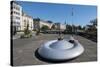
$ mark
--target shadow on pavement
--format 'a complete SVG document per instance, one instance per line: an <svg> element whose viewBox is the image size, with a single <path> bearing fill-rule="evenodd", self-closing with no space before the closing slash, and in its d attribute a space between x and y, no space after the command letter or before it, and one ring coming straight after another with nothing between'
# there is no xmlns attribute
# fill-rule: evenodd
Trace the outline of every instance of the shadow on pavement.
<svg viewBox="0 0 100 67"><path fill-rule="evenodd" d="M42 61L50 63L62 63L71 61L77 58L78 57L68 60L57 61L49 59L44 58L39 55L38 52L38 48L35 52L35 57L41 61Z"/></svg>

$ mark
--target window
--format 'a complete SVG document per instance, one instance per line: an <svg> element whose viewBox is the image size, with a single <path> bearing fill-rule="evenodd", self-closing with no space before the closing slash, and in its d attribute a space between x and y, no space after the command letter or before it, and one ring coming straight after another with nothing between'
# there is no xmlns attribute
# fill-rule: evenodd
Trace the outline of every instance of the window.
<svg viewBox="0 0 100 67"><path fill-rule="evenodd" d="M16 10L20 10L20 8L18 7L16 7Z"/></svg>
<svg viewBox="0 0 100 67"><path fill-rule="evenodd" d="M16 14L15 10L13 13Z"/></svg>
<svg viewBox="0 0 100 67"><path fill-rule="evenodd" d="M18 25L20 25L20 22L17 22Z"/></svg>
<svg viewBox="0 0 100 67"><path fill-rule="evenodd" d="M19 9L21 8L15 5L12 6L12 7L17 10L21 10Z"/></svg>
<svg viewBox="0 0 100 67"><path fill-rule="evenodd" d="M20 17L15 16L17 17L15 18L20 20Z"/></svg>
<svg viewBox="0 0 100 67"><path fill-rule="evenodd" d="M12 12L15 14L19 15L21 14L15 11Z"/></svg>
<svg viewBox="0 0 100 67"><path fill-rule="evenodd" d="M13 20L13 24L16 24L15 20L14 22Z"/></svg>
<svg viewBox="0 0 100 67"><path fill-rule="evenodd" d="M20 15L20 13L16 12L17 15Z"/></svg>
<svg viewBox="0 0 100 67"><path fill-rule="evenodd" d="M26 20L23 21L26 22Z"/></svg>

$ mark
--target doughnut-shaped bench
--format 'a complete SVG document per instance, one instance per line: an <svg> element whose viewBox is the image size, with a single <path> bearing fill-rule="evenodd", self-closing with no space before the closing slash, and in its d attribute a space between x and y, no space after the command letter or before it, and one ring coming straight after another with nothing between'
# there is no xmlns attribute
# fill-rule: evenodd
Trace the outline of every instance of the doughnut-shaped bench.
<svg viewBox="0 0 100 67"><path fill-rule="evenodd" d="M47 59L51 60L56 61L68 60L76 57L80 55L84 52L84 48L83 47L78 41L79 40L74 40L74 43L69 42L69 39L68 41L66 40L59 40L61 41L57 40L52 40L48 42L47 41L44 45L40 45L42 46L38 49L38 54L42 57L46 59Z"/></svg>

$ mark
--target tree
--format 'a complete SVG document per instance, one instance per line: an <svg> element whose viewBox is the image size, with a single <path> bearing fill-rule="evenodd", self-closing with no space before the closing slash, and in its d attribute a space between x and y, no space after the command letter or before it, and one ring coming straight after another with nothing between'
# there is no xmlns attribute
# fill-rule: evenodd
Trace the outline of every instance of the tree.
<svg viewBox="0 0 100 67"><path fill-rule="evenodd" d="M22 37L20 38L27 38L32 37L32 34L30 30L29 29L29 24L28 23L25 29L24 30L24 34L20 36Z"/></svg>
<svg viewBox="0 0 100 67"><path fill-rule="evenodd" d="M97 19L93 19L95 20L91 20L90 22L93 26L97 26Z"/></svg>
<svg viewBox="0 0 100 67"><path fill-rule="evenodd" d="M82 29L85 30L85 26L84 25Z"/></svg>
<svg viewBox="0 0 100 67"><path fill-rule="evenodd" d="M43 31L49 30L49 27L45 25L44 24L41 28L42 32Z"/></svg>
<svg viewBox="0 0 100 67"><path fill-rule="evenodd" d="M82 30L82 28L79 24L79 26L77 26L77 29Z"/></svg>
<svg viewBox="0 0 100 67"><path fill-rule="evenodd" d="M97 35L97 19L93 19L95 20L91 20L90 23L92 24L86 26L89 28L87 28L86 33L94 35Z"/></svg>
<svg viewBox="0 0 100 67"><path fill-rule="evenodd" d="M35 18L33 19L34 23L34 30L36 31L40 30L40 18Z"/></svg>
<svg viewBox="0 0 100 67"><path fill-rule="evenodd" d="M30 34L29 25L28 23L24 31L25 36L26 35Z"/></svg>

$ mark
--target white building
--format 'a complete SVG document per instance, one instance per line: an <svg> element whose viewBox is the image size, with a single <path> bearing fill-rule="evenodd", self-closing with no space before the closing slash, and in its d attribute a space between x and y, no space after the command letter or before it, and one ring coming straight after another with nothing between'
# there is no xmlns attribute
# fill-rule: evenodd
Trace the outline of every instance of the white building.
<svg viewBox="0 0 100 67"><path fill-rule="evenodd" d="M65 30L66 28L66 24L60 24L60 30Z"/></svg>
<svg viewBox="0 0 100 67"><path fill-rule="evenodd" d="M33 22L33 18L25 13L23 11L22 15L22 19L21 26L21 30L24 30L27 26L28 24L29 26L29 30L33 30L34 29Z"/></svg>
<svg viewBox="0 0 100 67"><path fill-rule="evenodd" d="M55 25L56 30L62 30L62 31L66 29L66 24L57 23L53 24Z"/></svg>
<svg viewBox="0 0 100 67"><path fill-rule="evenodd" d="M48 22L49 21L40 20L40 27L41 29L43 25L44 27L44 25L49 27L50 30L53 24Z"/></svg>
<svg viewBox="0 0 100 67"><path fill-rule="evenodd" d="M20 24L22 20L22 7L14 1L11 1L11 25L13 30L11 31L13 32L20 31L21 25Z"/></svg>
<svg viewBox="0 0 100 67"><path fill-rule="evenodd" d="M50 30L51 28L53 24L54 23L51 23L47 21L42 20L38 18L34 18L34 29L37 30L41 29L43 26L48 26L49 28Z"/></svg>

